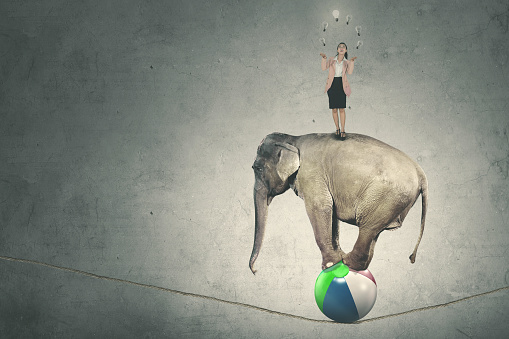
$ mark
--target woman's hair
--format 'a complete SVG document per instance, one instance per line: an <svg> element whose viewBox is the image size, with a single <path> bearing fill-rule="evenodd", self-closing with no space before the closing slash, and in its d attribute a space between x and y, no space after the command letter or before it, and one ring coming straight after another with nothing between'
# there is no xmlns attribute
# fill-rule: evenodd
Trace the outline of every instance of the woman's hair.
<svg viewBox="0 0 509 339"><path fill-rule="evenodd" d="M337 52L337 50L341 44L345 45L345 48L348 49L346 43L342 42L340 42L337 47L336 50ZM346 60L347 58L348 60L348 54L346 51L344 56ZM340 54L338 53L335 55L337 56Z"/></svg>

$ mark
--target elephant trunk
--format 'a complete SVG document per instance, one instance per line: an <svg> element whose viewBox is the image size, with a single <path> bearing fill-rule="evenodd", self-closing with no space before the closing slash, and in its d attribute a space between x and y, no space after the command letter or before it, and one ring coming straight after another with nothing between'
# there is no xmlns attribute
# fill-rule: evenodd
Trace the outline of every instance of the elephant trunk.
<svg viewBox="0 0 509 339"><path fill-rule="evenodd" d="M254 263L257 258L262 244L265 231L268 210L272 197L268 195L268 190L263 185L259 185L255 184L254 193L255 215L255 232L254 243L252 253L250 259L249 266L254 275L256 272L253 267Z"/></svg>

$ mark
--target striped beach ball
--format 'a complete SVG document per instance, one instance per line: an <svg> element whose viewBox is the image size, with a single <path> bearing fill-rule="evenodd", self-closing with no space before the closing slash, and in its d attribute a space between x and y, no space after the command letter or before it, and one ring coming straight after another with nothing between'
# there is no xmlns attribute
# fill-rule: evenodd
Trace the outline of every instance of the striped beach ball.
<svg viewBox="0 0 509 339"><path fill-rule="evenodd" d="M356 321L367 315L372 308L376 300L377 292L377 286L374 278L369 270L359 271L352 270L340 262L322 271L318 277L315 284L315 299L319 308L326 316L335 321L347 323Z"/></svg>

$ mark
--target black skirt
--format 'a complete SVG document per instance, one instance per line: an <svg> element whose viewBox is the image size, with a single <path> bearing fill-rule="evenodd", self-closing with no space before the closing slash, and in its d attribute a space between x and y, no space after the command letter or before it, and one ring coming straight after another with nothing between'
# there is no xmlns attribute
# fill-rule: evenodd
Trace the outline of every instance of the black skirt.
<svg viewBox="0 0 509 339"><path fill-rule="evenodd" d="M329 99L329 107L330 109L339 108L346 108L346 95L344 91L342 81L342 77L334 77L333 83L327 92Z"/></svg>

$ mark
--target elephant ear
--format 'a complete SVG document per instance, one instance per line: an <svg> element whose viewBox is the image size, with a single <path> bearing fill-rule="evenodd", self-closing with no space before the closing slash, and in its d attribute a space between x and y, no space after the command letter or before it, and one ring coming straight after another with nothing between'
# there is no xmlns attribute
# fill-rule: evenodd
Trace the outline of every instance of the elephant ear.
<svg viewBox="0 0 509 339"><path fill-rule="evenodd" d="M278 174L280 178L284 181L288 180L288 178L298 170L300 166L300 162L299 151L296 147L287 143L276 143L275 145L280 147L278 154L279 158L276 169Z"/></svg>

